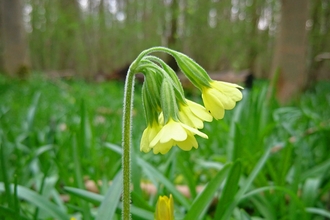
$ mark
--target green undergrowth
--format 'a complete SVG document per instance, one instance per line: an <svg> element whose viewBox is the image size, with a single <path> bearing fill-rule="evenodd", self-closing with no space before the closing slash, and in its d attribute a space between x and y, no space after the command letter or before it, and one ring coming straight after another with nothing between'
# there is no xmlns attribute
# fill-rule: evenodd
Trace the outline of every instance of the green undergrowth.
<svg viewBox="0 0 330 220"><path fill-rule="evenodd" d="M176 219L291 219L330 219L330 199L330 82L320 82L312 89L305 92L300 99L287 106L281 106L272 98L268 98L268 82L257 81L252 90L244 90L244 98L233 111L227 111L224 119L205 124L203 131L210 137L206 140L198 138L199 148L186 153L175 148L165 155L145 154L139 151L139 143L145 124L140 94L141 84L136 84L133 126L132 178L134 190L132 192L132 219L153 219L153 213L158 195L172 194L174 198ZM36 75L23 82L0 77L0 219L69 219L73 216L77 219L120 219L121 165L121 127L123 88L123 82L89 83L77 80L46 80ZM145 191L145 186L153 185L157 190L156 194ZM188 198L176 187L183 186L188 193ZM202 102L198 94L190 97L193 101ZM87 185L92 182L96 184L93 190Z"/></svg>

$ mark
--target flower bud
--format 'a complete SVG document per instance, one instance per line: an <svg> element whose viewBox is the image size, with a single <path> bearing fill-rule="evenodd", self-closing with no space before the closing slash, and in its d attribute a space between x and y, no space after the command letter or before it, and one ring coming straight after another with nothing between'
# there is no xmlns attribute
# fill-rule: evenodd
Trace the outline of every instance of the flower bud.
<svg viewBox="0 0 330 220"><path fill-rule="evenodd" d="M187 56L181 53L177 52L173 52L173 56L176 60L177 63L179 67L186 76L195 86L201 90L202 87L209 87L209 84L211 80L209 76L205 70L198 64L193 60Z"/></svg>
<svg viewBox="0 0 330 220"><path fill-rule="evenodd" d="M158 198L155 214L154 219L157 220L174 220L174 204L172 195L170 193L170 197L169 198L166 196L159 196L159 200Z"/></svg>
<svg viewBox="0 0 330 220"><path fill-rule="evenodd" d="M178 118L178 108L175 94L173 88L172 84L169 80L165 79L164 78L162 83L161 90L161 108L163 112L164 120L164 124L166 124L170 118L173 118L175 120L179 119Z"/></svg>

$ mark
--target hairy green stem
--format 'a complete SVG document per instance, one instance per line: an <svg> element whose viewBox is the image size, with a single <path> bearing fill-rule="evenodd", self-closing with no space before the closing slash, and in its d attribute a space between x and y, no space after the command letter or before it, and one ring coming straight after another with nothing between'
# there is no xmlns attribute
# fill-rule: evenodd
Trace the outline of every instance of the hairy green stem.
<svg viewBox="0 0 330 220"><path fill-rule="evenodd" d="M171 52L171 50L163 47L156 47L145 50L141 53L131 65L129 69L126 77L124 94L123 109L122 139L123 153L122 159L123 179L122 210L122 220L131 220L130 207L130 196L131 174L131 146L132 118L132 114L134 91L134 76L139 65L144 56L152 52L161 51L169 53Z"/></svg>
<svg viewBox="0 0 330 220"><path fill-rule="evenodd" d="M133 101L134 93L134 71L130 68L127 74L125 85L123 116L122 136L123 154L122 158L123 180L123 184L122 205L123 203L122 212L122 220L131 220L130 209L130 194L131 172L131 158L130 160L131 154L131 138L132 116Z"/></svg>

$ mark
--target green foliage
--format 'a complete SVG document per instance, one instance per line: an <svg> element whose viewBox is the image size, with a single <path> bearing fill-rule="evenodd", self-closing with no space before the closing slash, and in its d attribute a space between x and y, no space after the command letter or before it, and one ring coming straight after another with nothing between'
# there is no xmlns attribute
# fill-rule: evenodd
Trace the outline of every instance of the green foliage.
<svg viewBox="0 0 330 220"><path fill-rule="evenodd" d="M165 155L144 154L139 151L139 143L142 132L146 125L144 120L140 94L141 90L140 85L136 85L133 125L132 151L132 219L153 219L153 214L158 195L174 195L176 219L300 219L329 219L330 162L329 149L330 138L329 115L330 91L329 82L318 83L313 90L308 91L296 102L288 106L279 106L273 98L267 99L268 83L259 81L252 90L244 91L244 98L233 111L227 111L224 119L206 124L204 130L209 136L209 140L199 139L199 148L188 152L179 151L175 148ZM78 81L48 81L35 76L25 81L14 81L0 76L0 219L69 219L73 216L77 219L120 219L121 213L120 193L121 189L121 119L123 83L109 82L97 84ZM158 191L154 194L146 192L141 183L154 185ZM189 195L186 198L177 186L184 185ZM87 182L96 183L92 193ZM189 97L197 101L201 100L196 97Z"/></svg>

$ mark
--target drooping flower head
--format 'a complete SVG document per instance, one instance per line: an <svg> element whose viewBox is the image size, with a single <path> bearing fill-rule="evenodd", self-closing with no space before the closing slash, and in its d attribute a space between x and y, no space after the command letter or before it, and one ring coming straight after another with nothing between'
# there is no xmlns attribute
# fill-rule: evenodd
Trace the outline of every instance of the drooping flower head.
<svg viewBox="0 0 330 220"><path fill-rule="evenodd" d="M158 47L173 56L181 70L193 84L202 92L203 106L185 98L184 92L181 83L176 74L165 62L160 59L143 51L144 56L139 60L140 64L135 64L136 70L142 72L145 76L145 80L142 90L142 98L147 122L147 126L142 135L140 146L140 150L144 152L148 152L152 150L155 154L159 153L164 154L168 152L173 146L177 146L183 150L187 151L199 147L195 135L208 139L207 135L198 130L204 128L204 122L210 122L214 118L218 120L224 117L225 110L233 109L238 101L242 99L241 86L234 84L217 81L212 80L203 68L190 58L184 54L165 48Z"/></svg>
<svg viewBox="0 0 330 220"><path fill-rule="evenodd" d="M173 56L174 56L179 66L183 72L187 77L202 93L202 97L205 107L209 112L216 120L221 119L224 117L225 110L230 110L234 108L236 104L236 102L242 100L242 93L240 90L244 88L240 86L232 83L230 83L212 80L204 69L197 63L187 56L181 53L177 52L173 52Z"/></svg>
<svg viewBox="0 0 330 220"><path fill-rule="evenodd" d="M204 107L188 100L184 102L179 102L179 106L173 87L171 86L171 82L164 79L161 88L161 98L160 102L162 111L160 113L157 121L154 120L153 123L150 123L143 133L140 145L140 150L144 152L148 152L152 149L155 154L159 153L164 154L168 152L173 146L177 146L183 150L187 151L193 148L198 148L198 143L195 137L197 135L207 139L207 135L196 129L203 127L203 120L210 121L212 120L212 116L208 113ZM145 100L149 100L147 96Z"/></svg>

